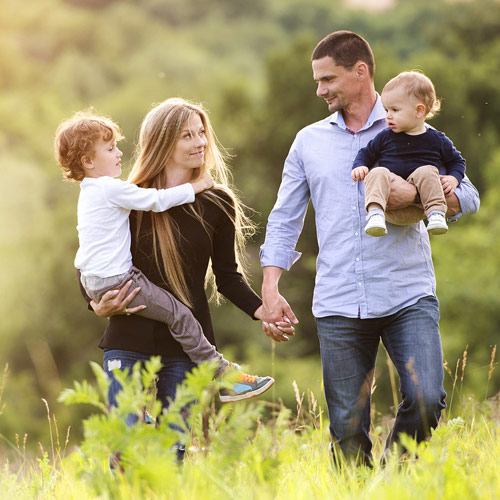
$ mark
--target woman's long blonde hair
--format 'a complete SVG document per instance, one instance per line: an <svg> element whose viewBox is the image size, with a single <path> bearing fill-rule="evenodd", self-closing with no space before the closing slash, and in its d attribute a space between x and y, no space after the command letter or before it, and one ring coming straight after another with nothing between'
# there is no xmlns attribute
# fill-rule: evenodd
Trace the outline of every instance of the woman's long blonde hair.
<svg viewBox="0 0 500 500"><path fill-rule="evenodd" d="M203 192L201 196L208 197L222 209L231 219L235 226L236 242L235 246L236 258L242 274L246 277L245 255L244 251L246 240L255 233L255 225L244 212L244 207L237 195L229 186L231 175L225 160L227 154L218 144L207 113L202 106L180 98L170 98L153 108L146 116L142 122L136 154L136 160L127 181L142 187L162 189L168 187L168 164L183 128L194 113L201 118L205 131L207 143L203 166L193 171L193 181L208 171L214 179L217 188L227 193L232 200L232 207L212 190ZM153 243L155 262L165 281L175 295L188 306L192 305L191 296L183 270L184 266L178 245L183 233L167 211L159 213L150 212L152 219ZM184 209L191 212L207 230L199 202L193 204L182 205ZM143 213L139 212L136 231L138 238ZM214 285L214 274L209 272L205 280ZM212 286L211 298L218 298L215 286Z"/></svg>

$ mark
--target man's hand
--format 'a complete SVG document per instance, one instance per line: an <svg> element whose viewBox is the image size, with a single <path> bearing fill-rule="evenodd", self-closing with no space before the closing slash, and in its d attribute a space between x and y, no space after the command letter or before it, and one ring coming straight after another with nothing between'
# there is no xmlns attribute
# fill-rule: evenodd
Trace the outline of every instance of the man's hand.
<svg viewBox="0 0 500 500"><path fill-rule="evenodd" d="M132 281L128 281L120 290L110 290L104 294L99 303L92 300L90 304L96 314L101 317L108 317L114 315L119 315L124 314L129 315L145 309L146 305L141 305L128 309L127 307L139 292L140 291L140 287L135 288L128 296L127 294L132 284Z"/></svg>
<svg viewBox="0 0 500 500"><path fill-rule="evenodd" d="M277 342L288 341L288 335L294 335L294 330L293 325L298 324L298 320L286 300L279 294L278 287L278 283L282 270L281 268L270 266L263 268L264 278L262 288L262 295L263 301L262 312L262 328L266 335Z"/></svg>
<svg viewBox="0 0 500 500"><path fill-rule="evenodd" d="M364 180L369 171L368 167L364 166L360 166L353 169L351 175L353 180L356 181L360 181Z"/></svg>
<svg viewBox="0 0 500 500"><path fill-rule="evenodd" d="M386 209L387 210L394 210L408 207L414 203L417 193L416 187L405 180L401 177L391 172L391 183L390 194Z"/></svg>
<svg viewBox="0 0 500 500"><path fill-rule="evenodd" d="M289 305L283 297L278 294L278 300L272 299L269 301L274 304L269 308L265 306L265 301L262 307L262 329L266 335L277 342L289 341L289 336L295 335L293 324L297 324L298 321ZM263 301L265 296L263 292ZM269 299L268 295L265 299Z"/></svg>
<svg viewBox="0 0 500 500"><path fill-rule="evenodd" d="M458 179L455 177L451 175L441 175L440 178L443 189L445 196L448 196L452 194L455 190L459 183Z"/></svg>

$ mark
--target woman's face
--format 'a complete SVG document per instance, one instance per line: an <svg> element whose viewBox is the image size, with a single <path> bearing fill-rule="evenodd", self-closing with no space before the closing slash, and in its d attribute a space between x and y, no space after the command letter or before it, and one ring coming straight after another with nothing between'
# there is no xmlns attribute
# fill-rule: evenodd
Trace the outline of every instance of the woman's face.
<svg viewBox="0 0 500 500"><path fill-rule="evenodd" d="M204 163L204 155L207 144L207 139L205 133L205 128L199 115L195 113L186 121L182 129L169 162L169 167L171 168L192 170L202 167Z"/></svg>

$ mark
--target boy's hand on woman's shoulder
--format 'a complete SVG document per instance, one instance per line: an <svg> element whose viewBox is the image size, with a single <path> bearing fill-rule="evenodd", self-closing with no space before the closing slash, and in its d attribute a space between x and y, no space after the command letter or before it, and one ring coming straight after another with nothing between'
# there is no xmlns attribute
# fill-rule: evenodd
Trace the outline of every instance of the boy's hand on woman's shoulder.
<svg viewBox="0 0 500 500"><path fill-rule="evenodd" d="M214 181L210 174L208 173L204 173L199 179L192 183L195 194L197 194L205 190L212 188L214 185Z"/></svg>

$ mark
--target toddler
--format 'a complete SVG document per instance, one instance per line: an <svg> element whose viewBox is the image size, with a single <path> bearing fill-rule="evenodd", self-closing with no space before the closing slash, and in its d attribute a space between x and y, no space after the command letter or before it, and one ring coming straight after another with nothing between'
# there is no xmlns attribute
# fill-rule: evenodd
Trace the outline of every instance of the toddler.
<svg viewBox="0 0 500 500"><path fill-rule="evenodd" d="M365 206L368 213L365 232L372 236L385 236L387 232L385 220L402 225L406 224L404 215L406 210L415 210L415 206L386 213L386 207L390 192L390 172L397 174L415 186L427 220L427 230L429 234L444 234L448 229L445 216L447 209L445 196L452 194L465 175L465 161L445 134L427 126L425 120L432 117L440 109L440 103L436 96L434 86L429 78L418 71L402 72L387 83L382 92L381 97L386 113L387 128L380 133L358 152L353 164L352 177L355 181L365 180Z"/></svg>

